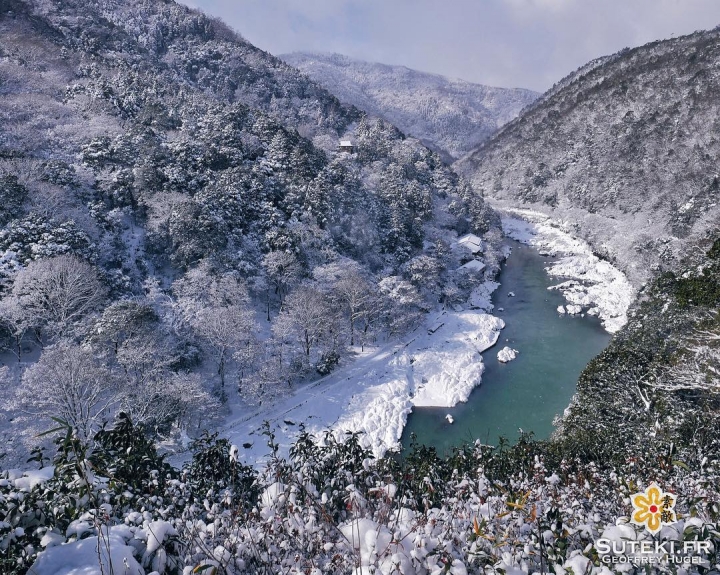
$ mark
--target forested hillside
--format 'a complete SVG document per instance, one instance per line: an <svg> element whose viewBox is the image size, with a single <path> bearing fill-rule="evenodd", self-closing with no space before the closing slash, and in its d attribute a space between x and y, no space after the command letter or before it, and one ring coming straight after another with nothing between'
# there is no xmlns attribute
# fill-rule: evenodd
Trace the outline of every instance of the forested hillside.
<svg viewBox="0 0 720 575"><path fill-rule="evenodd" d="M718 194L718 91L720 78L720 32L715 30L653 43L594 61L560 82L524 114L455 166L471 178L475 186L498 204L547 213L589 241L596 253L621 267L640 290L638 302L630 310L628 324L614 338L609 347L588 365L578 384L578 393L562 420L557 440L566 454L578 454L599 461L627 462L650 446L674 456L678 449L695 465L718 454L716 425L720 394L720 324L718 320L718 238L720 234L720 198Z"/></svg>
<svg viewBox="0 0 720 575"><path fill-rule="evenodd" d="M491 136L500 127L514 118L540 95L527 89L491 87L410 69L406 67L359 61L339 54L293 53L281 56L283 60L296 67L337 96L341 101L354 105L367 112L384 118L440 153L450 161L460 158Z"/></svg>
<svg viewBox="0 0 720 575"><path fill-rule="evenodd" d="M215 407L229 398L253 404L283 392L295 383L330 372L349 349L401 334L437 303L460 301L481 278L457 271L458 261L448 248L459 232L485 233L498 227L492 211L431 152L390 125L349 107L281 61L253 47L220 22L169 1L99 2L3 2L0 24L0 286L0 317L6 414L5 434L21 428L30 436L53 416L69 420L89 436L103 420L121 409L150 432L163 437L183 432L194 421L222 412ZM354 140L354 153L337 152L340 137ZM16 440L5 446L10 459L18 445ZM87 379L75 386L76 372Z"/></svg>
<svg viewBox="0 0 720 575"><path fill-rule="evenodd" d="M637 285L662 271L674 269L696 249L696 242L707 239L707 230L715 228L720 217L718 198L718 103L715 97L720 79L720 32L713 30L675 39L650 43L591 63L556 85L522 116L506 126L495 136L455 166L473 180L475 186L493 199L544 211L575 222L577 232L588 240L600 254L619 265Z"/></svg>

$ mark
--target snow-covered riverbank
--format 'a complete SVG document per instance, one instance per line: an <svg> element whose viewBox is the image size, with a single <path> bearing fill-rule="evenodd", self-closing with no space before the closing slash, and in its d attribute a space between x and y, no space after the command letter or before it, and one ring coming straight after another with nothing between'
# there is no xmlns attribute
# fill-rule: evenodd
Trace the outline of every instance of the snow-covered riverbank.
<svg viewBox="0 0 720 575"><path fill-rule="evenodd" d="M548 289L558 289L568 302L568 313L586 313L599 316L605 329L611 333L618 331L627 321L626 313L636 294L634 289L623 273L608 262L595 256L588 244L559 229L548 217L541 213L528 210L508 210L508 215L502 219L503 230L506 235L523 243L534 246L542 253L557 257L555 261L549 262L546 270L550 276L567 278L562 282Z"/></svg>
<svg viewBox="0 0 720 575"><path fill-rule="evenodd" d="M481 353L495 344L504 325L502 320L477 310L447 311L432 315L425 324L414 332L407 342L364 354L352 363L318 382L301 387L292 395L266 408L260 408L252 413L237 412L232 417L221 432L238 446L244 461L257 463L269 452L261 432L264 420L276 429L276 439L285 450L299 434L299 423L304 423L307 430L319 434L329 428L339 438L347 432L362 432L361 442L379 456L398 446L407 417L413 406L435 406L450 407L468 398L473 388L479 384L484 368Z"/></svg>
<svg viewBox="0 0 720 575"><path fill-rule="evenodd" d="M263 421L268 421L282 450L286 450L298 436L302 423L308 431L319 436L329 428L339 439L348 432L361 432L361 443L380 456L390 449L398 447L408 416L414 407L452 407L467 400L473 389L480 383L485 368L480 354L497 343L504 321L485 312L492 309L490 294L500 284L487 282L474 291L471 302L482 309L459 311L445 311L429 315L424 324L409 335L406 342L365 352L332 374L316 382L299 387L290 395L269 406L262 406L251 412L239 408L230 418L221 432L239 447L243 460L253 464L260 462L269 452L262 432ZM546 268L547 274L565 279L550 289L558 289L568 302L567 309L599 316L608 332L617 331L626 321L626 312L635 295L634 290L620 271L594 255L588 245L556 227L542 214L519 210L502 219L504 231L510 237L534 247L553 258Z"/></svg>

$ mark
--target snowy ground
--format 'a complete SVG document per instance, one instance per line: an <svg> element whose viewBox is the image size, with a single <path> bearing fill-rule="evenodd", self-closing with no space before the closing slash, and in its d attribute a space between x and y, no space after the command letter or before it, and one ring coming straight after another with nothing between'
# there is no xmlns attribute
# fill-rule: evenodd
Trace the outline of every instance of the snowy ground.
<svg viewBox="0 0 720 575"><path fill-rule="evenodd" d="M566 312L571 314L586 313L599 316L605 329L612 334L617 331L627 322L626 311L636 296L635 291L623 273L607 262L594 255L588 244L571 236L554 225L548 217L542 214L528 210L512 210L502 221L504 233L514 239L535 247L541 252L558 257L546 269L550 276L561 277L566 280L548 289L558 289L568 302L564 310L558 309L561 314Z"/></svg>
<svg viewBox="0 0 720 575"><path fill-rule="evenodd" d="M299 432L299 424L304 423L307 430L319 434L328 427L339 437L350 431L363 431L361 441L378 456L398 446L407 417L413 406L452 406L468 398L473 388L479 384L484 367L480 353L494 345L504 324L503 320L479 311L446 311L431 316L426 323L412 334L407 342L362 354L352 363L321 380L298 389L296 393L268 407L262 407L251 413L236 411L221 432L239 447L242 460L254 464L260 462L268 453L266 438L261 435L262 423L267 420L276 431L276 440L286 450Z"/></svg>

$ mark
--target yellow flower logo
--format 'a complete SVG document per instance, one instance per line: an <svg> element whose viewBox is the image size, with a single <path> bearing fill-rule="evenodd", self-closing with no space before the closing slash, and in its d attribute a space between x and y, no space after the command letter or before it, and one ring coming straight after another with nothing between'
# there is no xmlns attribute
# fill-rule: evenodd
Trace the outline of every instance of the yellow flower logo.
<svg viewBox="0 0 720 575"><path fill-rule="evenodd" d="M631 500L634 510L631 518L631 522L636 525L645 526L651 533L655 534L661 529L663 525L669 525L677 521L674 509L676 498L672 493L663 492L661 488L653 482L648 487L644 492L638 493L631 496Z"/></svg>

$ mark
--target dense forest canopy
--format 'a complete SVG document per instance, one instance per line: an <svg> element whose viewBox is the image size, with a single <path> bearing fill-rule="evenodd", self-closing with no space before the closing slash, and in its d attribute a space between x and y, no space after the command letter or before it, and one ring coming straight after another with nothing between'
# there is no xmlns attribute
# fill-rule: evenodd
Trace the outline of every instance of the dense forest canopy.
<svg viewBox="0 0 720 575"><path fill-rule="evenodd" d="M77 421L87 434L120 409L157 434L178 433L230 395L242 402L260 402L285 391L295 382L330 372L350 348L401 335L437 303L462 300L481 278L459 270L459 258L449 247L459 233L497 233L498 216L434 154L387 123L345 105L296 70L252 46L220 22L172 2L99 2L4 2L0 48L0 130L0 290L0 334L9 360L3 372L11 408L7 416L33 427L54 414ZM49 375L66 370L97 374L78 388ZM337 150L341 138L352 139L353 153ZM69 396L91 404L76 414ZM497 270L497 257L488 267L489 275Z"/></svg>

